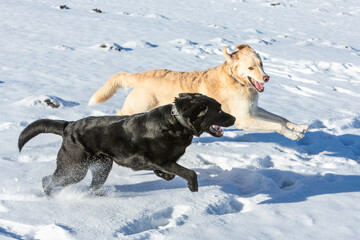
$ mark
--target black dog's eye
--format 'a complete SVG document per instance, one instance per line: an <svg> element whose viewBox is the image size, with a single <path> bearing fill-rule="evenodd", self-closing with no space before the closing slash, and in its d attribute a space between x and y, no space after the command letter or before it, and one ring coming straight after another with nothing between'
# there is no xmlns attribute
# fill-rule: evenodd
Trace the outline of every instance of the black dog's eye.
<svg viewBox="0 0 360 240"><path fill-rule="evenodd" d="M254 70L254 68L252 67L247 68L250 70Z"/></svg>
<svg viewBox="0 0 360 240"><path fill-rule="evenodd" d="M222 113L221 109L219 112L220 116Z"/></svg>

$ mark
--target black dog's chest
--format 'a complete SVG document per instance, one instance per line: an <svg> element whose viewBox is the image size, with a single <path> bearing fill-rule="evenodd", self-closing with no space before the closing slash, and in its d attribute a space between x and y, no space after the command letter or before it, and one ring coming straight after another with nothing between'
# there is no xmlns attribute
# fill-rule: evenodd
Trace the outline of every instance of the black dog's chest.
<svg viewBox="0 0 360 240"><path fill-rule="evenodd" d="M185 153L186 147L189 145L182 145L175 141L170 143L169 145L169 141L152 141L144 140L137 143L141 143L131 146L133 147L126 149L129 151L119 149L121 153L114 155L110 158L118 164L122 166L128 167L136 171L139 170L155 170L159 168L155 166L162 166L173 163L177 162L181 156Z"/></svg>
<svg viewBox="0 0 360 240"><path fill-rule="evenodd" d="M149 159L149 161L154 162L158 164L163 164L175 162L185 153L186 148L190 145L192 140L192 136L176 137L165 135L154 140L152 139L146 139L144 143L141 147L144 152L145 157Z"/></svg>

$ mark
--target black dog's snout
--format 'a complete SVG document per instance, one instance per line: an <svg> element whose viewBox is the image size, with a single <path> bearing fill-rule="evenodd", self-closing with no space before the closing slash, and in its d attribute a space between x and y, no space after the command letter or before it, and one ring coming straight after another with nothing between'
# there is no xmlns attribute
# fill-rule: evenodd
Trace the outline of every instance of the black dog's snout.
<svg viewBox="0 0 360 240"><path fill-rule="evenodd" d="M227 113L224 113L224 121L222 126L226 127L230 127L230 126L234 125L234 124L236 120L237 119L233 116Z"/></svg>
<svg viewBox="0 0 360 240"><path fill-rule="evenodd" d="M233 116L231 116L231 125L234 125L236 120L237 119Z"/></svg>

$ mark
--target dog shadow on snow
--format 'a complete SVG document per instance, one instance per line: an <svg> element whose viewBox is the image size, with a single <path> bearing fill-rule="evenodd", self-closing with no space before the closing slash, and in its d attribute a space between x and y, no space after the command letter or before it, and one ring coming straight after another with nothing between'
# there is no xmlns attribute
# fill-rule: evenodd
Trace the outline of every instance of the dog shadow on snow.
<svg viewBox="0 0 360 240"><path fill-rule="evenodd" d="M206 191L206 187L212 186L219 187L222 192L239 197L251 197L260 194L265 194L268 198L260 203L289 203L305 201L309 197L327 194L345 193L356 192L360 192L360 176L356 175L339 175L335 174L315 175L310 175L300 174L290 171L284 171L273 169L244 169L234 168L231 170L223 170L219 168L217 169L193 169L198 173L199 188L199 192ZM115 191L121 193L142 193L163 190L178 189L182 188L188 192L186 180L177 177L173 180L168 182L162 179L134 184L120 185L115 185Z"/></svg>
<svg viewBox="0 0 360 240"><path fill-rule="evenodd" d="M341 193L360 192L360 175L340 175L336 174L314 175L299 174L291 171L285 171L274 169L246 169L234 168L230 170L224 170L220 168L214 169L192 169L198 173L199 191L205 191L204 187L211 186L217 186L225 193L241 197L251 197L260 194L265 194L269 198L260 203L288 203L305 201L309 197L320 195ZM201 143L209 143L218 141L225 142L251 142L262 143L267 142L293 149L299 153L299 159L303 161L308 161L311 156L324 152L325 155L337 157L341 157L354 160L359 162L360 150L360 136L356 135L346 134L337 136L320 131L306 133L305 137L299 141L292 141L276 133L254 133L246 134L232 138L224 136L220 139L211 137L202 137L195 140ZM116 191L123 192L148 192L162 190L183 188L188 192L186 180L177 177L173 180L168 182L162 179L130 185L119 185L115 186ZM240 130L230 129L226 131L238 131ZM306 157L300 157L305 153Z"/></svg>
<svg viewBox="0 0 360 240"><path fill-rule="evenodd" d="M341 157L354 160L360 162L360 136L351 134L335 135L327 133L323 131L312 131L305 133L305 137L297 141L291 140L277 133L247 133L233 137L227 137L226 135L226 131L241 131L237 129L225 129L225 136L220 139L208 136L195 139L200 143L225 142L262 143L273 143L279 146L292 149L301 154L306 154L307 156L316 155L325 152L326 155L336 157Z"/></svg>

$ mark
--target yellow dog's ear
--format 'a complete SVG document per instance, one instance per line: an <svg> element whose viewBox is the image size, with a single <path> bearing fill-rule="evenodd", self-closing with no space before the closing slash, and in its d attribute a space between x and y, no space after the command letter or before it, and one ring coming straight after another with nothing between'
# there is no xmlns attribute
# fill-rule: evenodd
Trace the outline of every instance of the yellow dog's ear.
<svg viewBox="0 0 360 240"><path fill-rule="evenodd" d="M235 48L236 50L241 51L241 50L246 48L252 51L254 51L249 45L245 44L240 44L242 45L237 45Z"/></svg>
<svg viewBox="0 0 360 240"><path fill-rule="evenodd" d="M240 51L241 50L244 48L251 48L249 45L245 44L240 44L242 45L238 45L234 48Z"/></svg>
<svg viewBox="0 0 360 240"><path fill-rule="evenodd" d="M233 62L232 57L227 51L227 49L225 45L223 48L223 54L225 58L228 63L232 63Z"/></svg>

